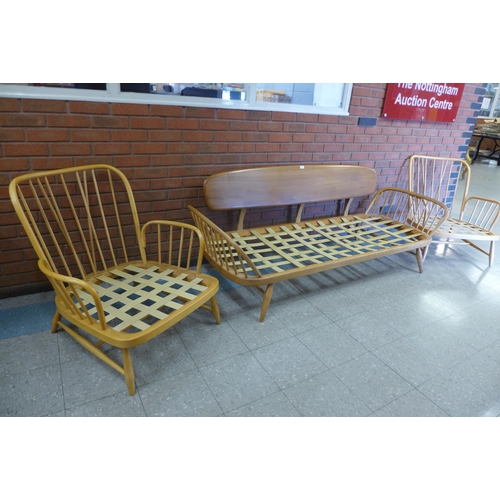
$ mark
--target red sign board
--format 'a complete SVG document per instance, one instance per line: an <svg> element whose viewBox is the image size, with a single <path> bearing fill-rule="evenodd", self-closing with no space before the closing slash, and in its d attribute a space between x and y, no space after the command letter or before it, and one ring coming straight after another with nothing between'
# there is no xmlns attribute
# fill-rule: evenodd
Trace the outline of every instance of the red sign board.
<svg viewBox="0 0 500 500"><path fill-rule="evenodd" d="M453 122L456 117L465 85L464 83L389 83L387 88L382 117L407 120L447 122Z"/></svg>

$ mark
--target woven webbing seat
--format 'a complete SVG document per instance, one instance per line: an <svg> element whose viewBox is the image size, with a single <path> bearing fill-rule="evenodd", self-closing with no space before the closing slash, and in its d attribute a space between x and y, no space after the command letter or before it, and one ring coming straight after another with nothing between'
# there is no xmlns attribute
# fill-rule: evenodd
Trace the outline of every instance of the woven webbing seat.
<svg viewBox="0 0 500 500"><path fill-rule="evenodd" d="M254 286L264 294L260 317L260 321L264 320L271 299L274 283L402 252L412 251L416 253L418 268L422 273L423 251L430 243L432 235L446 219L448 212L446 206L439 201L401 189L386 188L378 191L363 214L344 215L334 217L225 232L194 207L189 207L196 225L202 232L206 240L205 255L208 261L222 274L229 279L244 286Z"/></svg>
<svg viewBox="0 0 500 500"><path fill-rule="evenodd" d="M229 233L233 240L239 245L262 275L285 272L298 271L308 266L320 265L327 262L330 268L332 262L347 259L354 261L359 257L362 261L368 253L375 252L392 251L397 246L418 242L420 236L413 227L379 216L361 214L328 219L282 225ZM246 264L246 271L251 275L252 269Z"/></svg>
<svg viewBox="0 0 500 500"><path fill-rule="evenodd" d="M187 303L195 299L209 289L200 276L194 278L186 273L175 273L171 268L163 269L157 266L143 267L142 262L130 264L122 268L116 268L111 270L108 275L100 275L90 282L92 287L96 290L104 307L107 323L113 326L114 331L129 333L141 332L148 329L158 321L164 320L175 311L185 307ZM81 291L80 296L83 302L80 311L87 310L90 315L97 319L97 309L90 294Z"/></svg>
<svg viewBox="0 0 500 500"><path fill-rule="evenodd" d="M196 227L185 223L161 220L148 222L141 227L131 187L125 175L116 168L106 165L92 165L23 175L14 179L10 186L10 196L16 212L39 259L39 267L51 283L56 293L56 312L52 325L53 334L60 327L91 352L124 375L130 395L135 393L134 374L129 350L150 340L168 329L199 308L210 309L216 321L220 324L220 316L215 297L218 287L217 279L200 273L204 247L204 237ZM122 367L101 350L103 343L122 349L123 363Z"/></svg>

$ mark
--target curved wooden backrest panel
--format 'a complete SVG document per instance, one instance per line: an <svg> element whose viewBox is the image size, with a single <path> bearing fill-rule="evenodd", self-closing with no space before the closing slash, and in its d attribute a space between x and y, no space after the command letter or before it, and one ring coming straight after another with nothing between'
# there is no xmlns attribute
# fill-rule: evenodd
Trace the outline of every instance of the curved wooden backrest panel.
<svg viewBox="0 0 500 500"><path fill-rule="evenodd" d="M368 167L345 165L287 165L285 166L274 166L234 171L221 173L210 176L204 183L204 193L208 207L213 210L236 209L272 206L281 206L352 198L370 195L376 190L376 172Z"/></svg>

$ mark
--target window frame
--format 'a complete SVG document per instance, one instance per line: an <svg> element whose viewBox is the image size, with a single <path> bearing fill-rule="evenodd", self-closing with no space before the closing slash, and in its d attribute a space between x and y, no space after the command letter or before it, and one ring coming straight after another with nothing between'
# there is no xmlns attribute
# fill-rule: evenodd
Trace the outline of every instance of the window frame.
<svg viewBox="0 0 500 500"><path fill-rule="evenodd" d="M136 103L141 104L217 108L300 113L348 116L353 84L349 83L338 83L334 85L343 85L341 104L337 107L332 107L308 105L256 101L256 83L246 83L245 100L229 100L199 97L162 94L151 94L131 92L121 92L119 83L106 83L107 90L96 90L78 89L63 87L38 87L16 84L6 84L0 83L0 97L62 100L121 103Z"/></svg>

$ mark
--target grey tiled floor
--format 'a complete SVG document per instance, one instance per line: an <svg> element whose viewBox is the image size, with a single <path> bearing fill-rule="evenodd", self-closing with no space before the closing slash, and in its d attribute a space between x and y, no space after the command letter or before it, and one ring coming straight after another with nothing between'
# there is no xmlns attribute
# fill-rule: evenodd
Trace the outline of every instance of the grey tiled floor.
<svg viewBox="0 0 500 500"><path fill-rule="evenodd" d="M0 416L199 416L203 417L300 416L432 416L500 416L500 258L488 269L487 257L468 247L433 245L425 262L423 275L418 273L414 255L399 255L298 279L277 285L265 323L258 323L261 299L257 291L238 287L222 279L218 299L223 323L217 326L208 311L199 311L151 342L132 350L137 388L135 396L129 397L123 377L90 354L64 333L52 335L46 322L40 325L42 331L0 340ZM500 199L500 168L474 164L471 193ZM0 300L0 310L51 300L51 294ZM120 359L119 351L110 349L110 355Z"/></svg>

